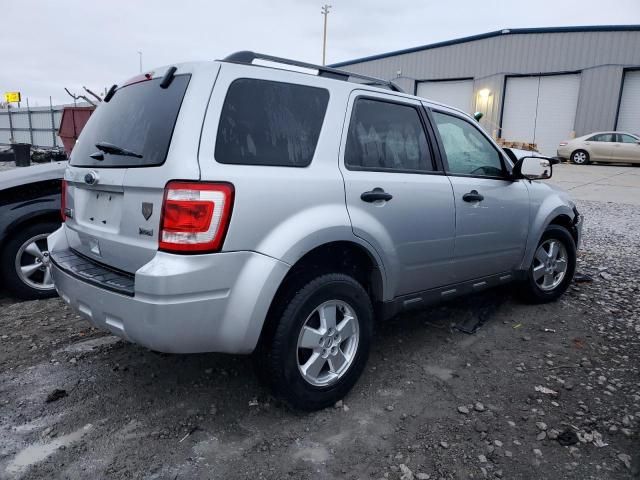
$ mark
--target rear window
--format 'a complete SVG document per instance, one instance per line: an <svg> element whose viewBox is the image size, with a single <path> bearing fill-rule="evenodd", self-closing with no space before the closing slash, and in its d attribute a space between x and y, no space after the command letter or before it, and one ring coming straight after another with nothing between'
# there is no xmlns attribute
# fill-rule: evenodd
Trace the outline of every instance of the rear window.
<svg viewBox="0 0 640 480"><path fill-rule="evenodd" d="M311 163L324 119L329 97L328 91L320 88L255 79L237 79L230 85L222 110L216 139L215 158L219 163L230 164L305 167Z"/></svg>
<svg viewBox="0 0 640 480"><path fill-rule="evenodd" d="M90 118L73 150L71 165L86 167L142 167L159 165L165 162L176 120L191 75L176 75L169 87L165 89L159 87L160 78L124 86L117 90L109 102L102 102ZM95 145L99 143L108 143L142 156L141 158L126 156L103 152L103 160L95 160L89 156L100 151Z"/></svg>

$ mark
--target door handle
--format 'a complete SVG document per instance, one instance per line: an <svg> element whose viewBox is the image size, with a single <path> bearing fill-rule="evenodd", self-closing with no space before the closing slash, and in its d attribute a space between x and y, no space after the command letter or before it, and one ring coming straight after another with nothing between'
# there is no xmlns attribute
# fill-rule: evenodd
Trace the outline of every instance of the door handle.
<svg viewBox="0 0 640 480"><path fill-rule="evenodd" d="M480 194L479 194L477 190L471 190L473 191L467 193L462 196L463 200L467 202L472 202L479 201L477 202L484 200L484 196Z"/></svg>
<svg viewBox="0 0 640 480"><path fill-rule="evenodd" d="M385 201L385 202L390 200L394 197L392 195L386 192L380 187L377 187L370 191L363 192L360 197L363 201L371 203L380 200Z"/></svg>

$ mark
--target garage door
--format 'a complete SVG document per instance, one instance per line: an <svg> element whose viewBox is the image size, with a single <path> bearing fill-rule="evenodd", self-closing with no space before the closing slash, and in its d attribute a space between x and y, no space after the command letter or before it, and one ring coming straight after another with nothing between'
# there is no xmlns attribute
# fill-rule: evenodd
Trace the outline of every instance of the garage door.
<svg viewBox="0 0 640 480"><path fill-rule="evenodd" d="M449 106L455 107L467 113L473 113L473 80L457 80L453 81L431 81L419 82L417 86L417 95Z"/></svg>
<svg viewBox="0 0 640 480"><path fill-rule="evenodd" d="M509 141L536 143L540 152L545 155L555 156L558 143L569 138L574 129L574 125L580 84L580 74L563 75L520 77L507 78L502 123L502 138Z"/></svg>
<svg viewBox="0 0 640 480"><path fill-rule="evenodd" d="M625 73L616 130L640 134L640 71L634 71Z"/></svg>

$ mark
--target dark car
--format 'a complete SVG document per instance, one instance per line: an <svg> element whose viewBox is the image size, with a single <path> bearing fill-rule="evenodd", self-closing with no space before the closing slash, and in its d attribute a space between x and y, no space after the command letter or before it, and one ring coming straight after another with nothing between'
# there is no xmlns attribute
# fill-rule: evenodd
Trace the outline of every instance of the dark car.
<svg viewBox="0 0 640 480"><path fill-rule="evenodd" d="M67 162L56 162L0 172L0 281L9 293L22 299L35 299L51 297L56 294L46 261L47 251L47 236L59 227L61 222L60 209L61 181Z"/></svg>

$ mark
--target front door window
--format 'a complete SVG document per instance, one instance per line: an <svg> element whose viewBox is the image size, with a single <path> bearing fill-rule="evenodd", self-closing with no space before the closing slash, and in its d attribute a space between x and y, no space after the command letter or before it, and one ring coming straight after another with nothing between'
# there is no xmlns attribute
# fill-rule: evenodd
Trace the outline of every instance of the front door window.
<svg viewBox="0 0 640 480"><path fill-rule="evenodd" d="M496 177L501 177L505 175L505 171L501 155L477 127L459 117L439 112L433 112L435 120L444 148L448 167L447 172L451 174Z"/></svg>

